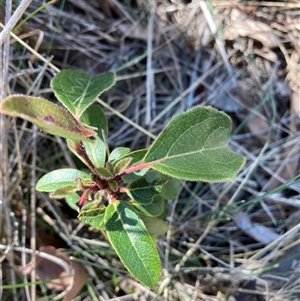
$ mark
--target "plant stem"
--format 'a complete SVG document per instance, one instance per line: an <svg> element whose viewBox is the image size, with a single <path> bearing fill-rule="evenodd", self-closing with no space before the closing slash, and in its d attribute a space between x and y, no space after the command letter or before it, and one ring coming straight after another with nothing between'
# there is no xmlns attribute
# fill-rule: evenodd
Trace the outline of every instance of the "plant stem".
<svg viewBox="0 0 300 301"><path fill-rule="evenodd" d="M4 28L0 34L0 47L12 30L15 25L21 17L25 11L32 1L33 0L23 0L19 5L15 11L13 15L6 24Z"/></svg>
<svg viewBox="0 0 300 301"><path fill-rule="evenodd" d="M110 187L107 180L102 178L101 176L94 165L89 158L86 152L85 147L82 141L80 141L74 143L74 148L76 152L79 156L83 158L86 164L90 169L93 174L92 177L92 179L97 185L101 190L106 190L107 193L111 195L114 195L115 193Z"/></svg>
<svg viewBox="0 0 300 301"><path fill-rule="evenodd" d="M121 175L120 173L120 177L137 171L143 169L147 168L151 168L153 166L153 162L148 163L144 163L145 162L141 163L138 163L128 167Z"/></svg>
<svg viewBox="0 0 300 301"><path fill-rule="evenodd" d="M79 156L83 158L86 164L90 169L93 173L99 175L98 170L97 172L96 168L89 158L86 152L85 147L82 141L79 141L74 143L74 148L76 152Z"/></svg>

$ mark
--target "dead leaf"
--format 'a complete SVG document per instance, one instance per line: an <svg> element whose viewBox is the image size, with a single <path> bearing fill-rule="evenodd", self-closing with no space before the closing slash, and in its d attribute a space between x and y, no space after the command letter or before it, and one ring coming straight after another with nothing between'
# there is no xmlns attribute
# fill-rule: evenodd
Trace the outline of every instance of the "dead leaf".
<svg viewBox="0 0 300 301"><path fill-rule="evenodd" d="M76 296L83 286L86 280L86 274L84 268L80 263L73 261L64 253L57 249L52 246L45 246L38 249L41 253L36 256L36 279L47 280L46 285L48 289L53 289L59 291L68 290L64 297L64 301L70 301ZM33 268L33 266L31 262L21 271L25 274L30 274Z"/></svg>
<svg viewBox="0 0 300 301"><path fill-rule="evenodd" d="M83 266L81 263L74 261L71 260L72 265L75 271L74 276L74 280L73 285L69 291L68 291L63 300L64 301L71 301L80 291L84 285L87 279L87 275Z"/></svg>
<svg viewBox="0 0 300 301"><path fill-rule="evenodd" d="M270 26L262 22L251 19L245 14L238 9L234 8L231 12L231 20L228 24L224 29L223 34L224 39L229 40L234 40L239 37L248 37L261 42L264 47L271 48L279 47L280 43L279 39Z"/></svg>

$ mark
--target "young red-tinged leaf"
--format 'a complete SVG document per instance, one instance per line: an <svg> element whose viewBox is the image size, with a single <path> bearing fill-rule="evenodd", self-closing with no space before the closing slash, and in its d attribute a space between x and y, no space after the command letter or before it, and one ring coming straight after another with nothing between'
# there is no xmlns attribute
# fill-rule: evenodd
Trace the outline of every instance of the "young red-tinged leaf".
<svg viewBox="0 0 300 301"><path fill-rule="evenodd" d="M98 76L91 76L83 71L75 70L70 70L66 69L61 71L53 78L51 82L51 86L57 98L75 117L79 119L83 113L102 93L110 88L114 85L115 81L115 73L111 72L108 72Z"/></svg>
<svg viewBox="0 0 300 301"><path fill-rule="evenodd" d="M154 243L143 222L135 212L132 207L119 201L116 201L107 207L104 218L107 235L111 243L124 265L133 276L142 283L154 289L160 276L161 265L160 267L160 259Z"/></svg>
<svg viewBox="0 0 300 301"><path fill-rule="evenodd" d="M72 186L76 189L77 185L76 179L80 178L83 183L87 184L92 182L90 175L76 169L68 168L64 168L66 169L61 169L55 170L46 174L38 181L36 186L36 190L41 191L48 192L52 192L58 189L60 189L67 186Z"/></svg>
<svg viewBox="0 0 300 301"><path fill-rule="evenodd" d="M8 97L1 103L0 112L7 115L15 117L20 117L33 123L43 130L54 135L75 140L89 140L88 137L96 136L96 132L88 128L76 119L66 110L43 98L21 95L13 95Z"/></svg>
<svg viewBox="0 0 300 301"><path fill-rule="evenodd" d="M231 130L231 120L226 114L210 107L197 106L173 118L167 125L151 146L142 161L149 163L153 163L152 168L160 172L179 179L199 181L214 182L232 180L241 169L245 161L244 157L233 152L228 146L228 141Z"/></svg>

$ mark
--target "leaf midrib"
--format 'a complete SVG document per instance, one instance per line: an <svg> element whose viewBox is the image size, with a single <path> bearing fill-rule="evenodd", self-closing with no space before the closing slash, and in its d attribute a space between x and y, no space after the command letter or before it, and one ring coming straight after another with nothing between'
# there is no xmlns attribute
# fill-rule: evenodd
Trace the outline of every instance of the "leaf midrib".
<svg viewBox="0 0 300 301"><path fill-rule="evenodd" d="M82 95L80 101L79 101L77 106L75 107L74 105L75 109L75 113L76 117L78 117L79 119L80 115L80 110L82 102L85 97L87 93L87 91L90 85L91 85L92 79L93 78L90 78ZM73 103L72 104L73 106Z"/></svg>
<svg viewBox="0 0 300 301"><path fill-rule="evenodd" d="M116 210L117 211L121 222L122 222L123 228L127 235L131 243L131 245L140 261L144 267L144 270L146 270L148 277L152 283L152 278L150 273L149 275L149 271L147 267L144 263L140 256L139 257L139 253L136 248L136 244L133 243L133 239L132 241L130 234L129 236L129 231L127 230L125 226L127 224L122 220L122 216L120 211L119 211L117 207ZM125 215L125 211L124 209L124 213Z"/></svg>
<svg viewBox="0 0 300 301"><path fill-rule="evenodd" d="M166 160L174 159L175 158L182 157L199 153L202 153L203 157L204 156L203 152L206 151L210 151L215 150L222 149L227 147L227 145L222 145L224 146L220 146L211 148L202 148L199 150L187 152L169 156L169 155L164 156L163 158L148 162L149 161L144 161L147 159L147 155L143 161L149 163L157 164Z"/></svg>

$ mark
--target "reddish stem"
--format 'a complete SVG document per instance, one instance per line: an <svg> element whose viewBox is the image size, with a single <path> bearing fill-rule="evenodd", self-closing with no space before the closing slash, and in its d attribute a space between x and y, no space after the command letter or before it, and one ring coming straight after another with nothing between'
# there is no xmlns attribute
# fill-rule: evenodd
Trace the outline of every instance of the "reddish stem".
<svg viewBox="0 0 300 301"><path fill-rule="evenodd" d="M76 152L79 156L83 158L88 167L94 172L92 173L98 174L98 173L94 165L89 158L86 152L85 147L82 141L78 141L80 142L75 142L75 147L74 147Z"/></svg>
<svg viewBox="0 0 300 301"><path fill-rule="evenodd" d="M125 170L122 174L119 175L121 176L126 175L137 171L145 168L151 168L151 167L153 164L153 162L149 163L138 163L134 165L130 166L126 169Z"/></svg>

